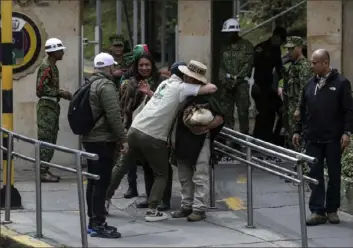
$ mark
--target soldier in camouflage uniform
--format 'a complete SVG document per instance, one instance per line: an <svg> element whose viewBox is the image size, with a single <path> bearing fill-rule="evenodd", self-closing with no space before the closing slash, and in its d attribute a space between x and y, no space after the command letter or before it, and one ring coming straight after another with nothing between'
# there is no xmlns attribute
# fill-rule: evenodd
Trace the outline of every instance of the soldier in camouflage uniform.
<svg viewBox="0 0 353 248"><path fill-rule="evenodd" d="M120 84L121 77L122 77L124 73L126 73L130 65L129 61L128 61L126 56L124 56L124 46L125 40L123 36L115 34L109 37L110 47L110 53L118 64L113 72L114 78L115 76L114 81L117 87L119 88Z"/></svg>
<svg viewBox="0 0 353 248"><path fill-rule="evenodd" d="M299 113L298 106L299 98L305 85L313 75L310 62L303 54L302 50L305 44L304 40L300 37L296 36L287 37L287 43L285 46L288 50L289 59L287 64L283 68L283 83L279 87L279 94L283 101L283 126L285 130L285 147L295 150L302 153L306 153L304 141L301 141L301 147L294 147L292 142L293 133ZM303 165L303 170L305 174L309 174L309 167L306 162ZM293 165L293 170L297 171L296 165Z"/></svg>
<svg viewBox="0 0 353 248"><path fill-rule="evenodd" d="M219 75L220 84L218 86L218 90L216 93L217 99L224 111L225 115L225 126L234 130L235 119L234 121L234 104L236 104L238 113L240 132L247 134L249 133L249 110L250 104L249 87L248 83L245 79L245 77L251 77L251 74L254 62L254 51L253 46L249 41L244 39L239 36L238 32L240 32L240 25L236 19L229 19L224 23L222 32L229 34L229 42L222 51L221 56Z"/></svg>
<svg viewBox="0 0 353 248"><path fill-rule="evenodd" d="M300 37L296 36L292 36L287 38L287 43L285 46L288 50L291 60L290 65L284 67L283 80L283 88L279 87L279 93L284 102L283 107L283 119L284 127L286 131L286 144L288 148L294 149L291 141L296 120L295 119L294 114L298 115L298 111L296 112L298 106L300 94L304 86L313 75L310 62L307 58L305 58L302 52L302 49L304 45L304 40Z"/></svg>
<svg viewBox="0 0 353 248"><path fill-rule="evenodd" d="M65 48L60 40L55 38L52 38L46 41L45 47L48 57L44 59L37 72L36 93L38 98L40 98L37 105L37 118L38 140L51 143L56 144L59 127L59 123L60 107L59 103L60 99L71 100L71 93L60 89L59 80L59 71L55 63L63 58ZM49 171L49 167L45 166L41 166L41 182L60 182L60 177L54 175ZM40 157L41 161L50 162L54 154L54 150L53 149L42 146L40 150Z"/></svg>

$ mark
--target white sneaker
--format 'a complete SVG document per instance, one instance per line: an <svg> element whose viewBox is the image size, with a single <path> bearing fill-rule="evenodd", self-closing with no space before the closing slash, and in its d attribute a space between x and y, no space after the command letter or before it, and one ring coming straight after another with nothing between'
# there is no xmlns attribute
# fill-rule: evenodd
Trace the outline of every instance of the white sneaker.
<svg viewBox="0 0 353 248"><path fill-rule="evenodd" d="M168 215L167 214L163 212L159 212L158 210L149 210L146 212L145 221L148 222L155 222L164 220L168 219Z"/></svg>

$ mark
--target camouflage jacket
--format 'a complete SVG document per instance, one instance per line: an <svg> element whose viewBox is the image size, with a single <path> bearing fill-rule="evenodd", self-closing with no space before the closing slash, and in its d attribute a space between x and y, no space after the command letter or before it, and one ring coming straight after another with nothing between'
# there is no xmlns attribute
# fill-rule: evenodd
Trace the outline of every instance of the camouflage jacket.
<svg viewBox="0 0 353 248"><path fill-rule="evenodd" d="M118 62L117 68L120 69L128 69L131 65L131 63L124 54L122 58L122 61L120 62L116 61Z"/></svg>
<svg viewBox="0 0 353 248"><path fill-rule="evenodd" d="M287 62L283 64L282 69L282 75L283 75L282 79L280 79L278 84L278 88L283 88L284 86L284 81L285 77L287 81L288 77L288 70L290 66L293 63L290 61L285 61Z"/></svg>
<svg viewBox="0 0 353 248"><path fill-rule="evenodd" d="M121 85L119 93L120 106L124 120L124 124L125 128L129 128L132 122L132 116L134 111L138 108L145 98L145 96L141 92L137 90L138 86L138 80L134 77L132 77L128 80L124 80ZM155 91L161 82L168 78L160 74L158 80L154 80L151 78L147 79L147 83L148 82L152 91ZM150 99L147 97L146 102Z"/></svg>
<svg viewBox="0 0 353 248"><path fill-rule="evenodd" d="M294 102L295 104L299 103L299 97L302 90L304 86L313 75L311 68L310 64L311 65L309 60L305 58L301 58L295 62L293 62L288 66L283 67L284 71L283 76L283 90L285 98L290 102Z"/></svg>
<svg viewBox="0 0 353 248"><path fill-rule="evenodd" d="M118 63L119 64L115 66L116 69L125 70L125 72L121 77L115 77L114 75L113 81L116 85L118 89L120 86L121 80L124 76L125 73L129 71L130 67L131 67L131 63L126 55L124 54L121 61L119 63L115 57L115 59ZM113 54L112 56L114 57Z"/></svg>
<svg viewBox="0 0 353 248"><path fill-rule="evenodd" d="M220 83L218 91L230 91L234 88L236 84L243 82L245 77L250 77L254 63L254 49L252 44L247 40L240 38L237 42L233 44L227 45L221 54L220 68L219 73L219 77ZM237 80L235 81L227 79L226 76L227 72L232 75L237 76Z"/></svg>
<svg viewBox="0 0 353 248"><path fill-rule="evenodd" d="M59 71L56 65L51 65L46 57L41 64L38 69L37 75L36 88L36 95L40 98L44 96L51 97L57 97L58 102L60 98L59 93L60 89L59 78Z"/></svg>

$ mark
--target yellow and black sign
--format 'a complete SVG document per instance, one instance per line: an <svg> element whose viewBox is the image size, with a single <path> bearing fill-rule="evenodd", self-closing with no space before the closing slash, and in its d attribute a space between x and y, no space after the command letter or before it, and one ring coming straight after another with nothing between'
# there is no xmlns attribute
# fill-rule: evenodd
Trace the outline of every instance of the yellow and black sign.
<svg viewBox="0 0 353 248"><path fill-rule="evenodd" d="M12 15L12 20L13 40L12 38L13 48L12 56L13 62L13 68L14 78L17 79L26 75L34 71L37 66L37 62L41 62L38 58L44 56L43 49L44 43L46 39L46 35L38 20L34 16L19 12L14 11ZM1 53L0 58L1 60Z"/></svg>

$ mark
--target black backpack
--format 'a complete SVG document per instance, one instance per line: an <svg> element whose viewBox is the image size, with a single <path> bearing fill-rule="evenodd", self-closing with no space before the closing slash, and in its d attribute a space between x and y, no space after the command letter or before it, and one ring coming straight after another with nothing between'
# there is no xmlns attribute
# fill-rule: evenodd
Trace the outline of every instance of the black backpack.
<svg viewBox="0 0 353 248"><path fill-rule="evenodd" d="M89 133L94 127L97 121L102 117L103 113L95 120L92 115L92 111L89 100L91 86L94 81L90 81L89 79L85 78L85 82L74 94L70 102L68 110L68 120L70 127L75 135L85 135Z"/></svg>

